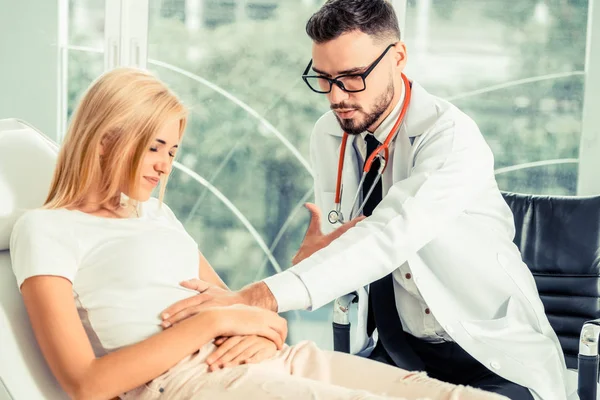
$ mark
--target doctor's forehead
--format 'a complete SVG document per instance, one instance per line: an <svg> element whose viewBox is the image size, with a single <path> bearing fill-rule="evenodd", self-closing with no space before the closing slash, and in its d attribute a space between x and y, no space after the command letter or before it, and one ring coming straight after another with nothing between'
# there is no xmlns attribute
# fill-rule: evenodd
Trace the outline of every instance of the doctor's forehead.
<svg viewBox="0 0 600 400"><path fill-rule="evenodd" d="M342 35L335 39L322 43L313 43L312 51L313 67L313 71L323 73L334 76L356 68L367 67L379 56L381 47L385 47L384 43L378 43L370 36L359 31L353 31Z"/></svg>

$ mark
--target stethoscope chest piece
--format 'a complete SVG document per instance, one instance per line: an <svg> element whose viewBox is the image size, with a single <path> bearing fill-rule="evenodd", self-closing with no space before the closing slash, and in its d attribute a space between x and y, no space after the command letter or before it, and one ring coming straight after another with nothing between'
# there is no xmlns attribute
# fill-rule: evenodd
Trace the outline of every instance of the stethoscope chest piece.
<svg viewBox="0 0 600 400"><path fill-rule="evenodd" d="M335 224L339 222L340 220L340 214L339 212L335 210L331 210L328 215L328 220L330 224Z"/></svg>

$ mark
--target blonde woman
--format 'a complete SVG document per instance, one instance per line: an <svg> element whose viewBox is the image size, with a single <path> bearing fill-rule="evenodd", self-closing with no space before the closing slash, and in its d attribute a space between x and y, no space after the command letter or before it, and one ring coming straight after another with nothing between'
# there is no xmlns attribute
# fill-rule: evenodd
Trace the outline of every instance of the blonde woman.
<svg viewBox="0 0 600 400"><path fill-rule="evenodd" d="M493 399L502 397L478 390L446 384L427 377L354 356L320 350L308 342L289 347L283 344L287 333L285 321L275 313L259 308L240 306L206 309L164 330L159 314L172 304L198 293L180 286L181 281L201 277L205 281L226 288L181 224L162 200L166 183L186 125L186 110L174 94L149 73L133 69L117 69L103 75L91 85L76 111L58 157L57 165L45 207L25 213L16 224L11 239L12 265L40 348L51 370L68 395L76 399L106 399L115 397L139 399L167 398L172 399L382 399L386 398ZM151 194L157 185L161 186L159 199L152 198Z"/></svg>

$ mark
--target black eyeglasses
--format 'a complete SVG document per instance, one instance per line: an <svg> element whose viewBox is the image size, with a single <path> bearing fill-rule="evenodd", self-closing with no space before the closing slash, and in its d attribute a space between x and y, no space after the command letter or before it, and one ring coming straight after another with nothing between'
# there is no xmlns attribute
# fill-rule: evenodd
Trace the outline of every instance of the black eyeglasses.
<svg viewBox="0 0 600 400"><path fill-rule="evenodd" d="M312 90L317 93L328 93L332 90L332 85L335 84L342 90L350 93L354 93L364 91L366 88L366 83L365 81L367 77L384 57L390 48L394 47L395 43L389 45L379 57L370 65L366 71L361 74L348 74L340 75L334 78L330 78L320 75L307 75L312 65L312 60L310 61L303 74L302 78L309 87Z"/></svg>

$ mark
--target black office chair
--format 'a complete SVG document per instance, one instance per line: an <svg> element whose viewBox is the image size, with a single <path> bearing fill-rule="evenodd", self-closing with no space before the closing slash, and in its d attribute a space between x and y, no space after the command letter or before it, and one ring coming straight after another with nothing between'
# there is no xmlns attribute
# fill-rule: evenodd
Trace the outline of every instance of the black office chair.
<svg viewBox="0 0 600 400"><path fill-rule="evenodd" d="M558 336L563 350L568 368L578 370L578 394L581 400L596 400L599 362L598 347L600 336L600 196L577 197L530 195L503 193L504 198L513 212L516 230L514 241L521 251L523 259L533 274L550 323ZM357 300L355 293L336 299L334 310L334 350L349 352L350 330L348 311L351 304Z"/></svg>

